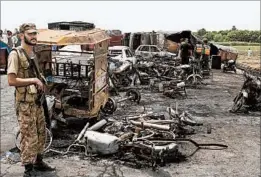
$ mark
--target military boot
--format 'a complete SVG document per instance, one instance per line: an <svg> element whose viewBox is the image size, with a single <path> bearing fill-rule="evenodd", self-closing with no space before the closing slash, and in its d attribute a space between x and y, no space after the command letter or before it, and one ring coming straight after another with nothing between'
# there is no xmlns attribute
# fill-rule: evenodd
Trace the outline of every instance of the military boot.
<svg viewBox="0 0 261 177"><path fill-rule="evenodd" d="M25 164L25 169L23 177L36 177L36 173L34 169L33 168L33 164L27 164L26 166Z"/></svg>
<svg viewBox="0 0 261 177"><path fill-rule="evenodd" d="M48 165L44 162L43 163L43 159L42 155L37 155L37 158L35 163L33 167L34 167L35 170L42 171L53 171L56 169L54 168L53 168Z"/></svg>

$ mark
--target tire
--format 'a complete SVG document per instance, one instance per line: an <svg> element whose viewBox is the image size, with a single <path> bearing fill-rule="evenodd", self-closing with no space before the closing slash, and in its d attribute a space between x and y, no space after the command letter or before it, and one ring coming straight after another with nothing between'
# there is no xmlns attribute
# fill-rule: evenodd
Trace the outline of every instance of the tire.
<svg viewBox="0 0 261 177"><path fill-rule="evenodd" d="M105 114L106 115L111 115L115 112L117 108L117 104L115 100L109 97L107 102L103 108L101 108L101 112Z"/></svg>
<svg viewBox="0 0 261 177"><path fill-rule="evenodd" d="M236 112L242 107L244 102L244 98L242 93L239 94L241 95L239 95L234 99L234 103L232 107L231 112Z"/></svg>
<svg viewBox="0 0 261 177"><path fill-rule="evenodd" d="M126 92L126 97L133 96L132 100L131 98L130 101L135 102L138 104L140 103L141 97L140 92L138 90L134 89L131 89Z"/></svg>
<svg viewBox="0 0 261 177"><path fill-rule="evenodd" d="M50 147L52 143L53 139L53 136L51 132L47 127L46 130L46 139L47 137L45 144L44 153L47 152L47 151ZM20 138L21 140L20 134L20 130L19 130L16 135L15 142L16 147L21 151L20 146Z"/></svg>
<svg viewBox="0 0 261 177"><path fill-rule="evenodd" d="M188 84L188 85L192 86L196 86L196 87L202 83L202 77L198 76L200 75L195 75L195 81L196 81L193 85L193 75L192 75L188 76L188 78L186 80Z"/></svg>

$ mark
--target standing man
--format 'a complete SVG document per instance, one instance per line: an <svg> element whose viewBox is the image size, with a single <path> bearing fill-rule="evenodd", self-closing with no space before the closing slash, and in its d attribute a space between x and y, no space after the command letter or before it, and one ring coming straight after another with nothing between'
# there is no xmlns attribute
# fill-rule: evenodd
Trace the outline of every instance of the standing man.
<svg viewBox="0 0 261 177"><path fill-rule="evenodd" d="M209 70L210 68L210 47L208 43L208 39L206 38L204 38L203 41L202 49L201 60L201 66L203 70Z"/></svg>
<svg viewBox="0 0 261 177"><path fill-rule="evenodd" d="M16 31L12 37L13 47L17 47L21 45L21 41L19 37L19 33L17 32Z"/></svg>
<svg viewBox="0 0 261 177"><path fill-rule="evenodd" d="M188 42L188 39L181 38L180 43L181 41L180 49L180 53L181 63L182 65L187 64L189 64L189 58L190 54L191 46Z"/></svg>
<svg viewBox="0 0 261 177"><path fill-rule="evenodd" d="M12 33L10 30L9 30L7 30L7 38L8 42L7 43L8 45L12 50L13 46Z"/></svg>
<svg viewBox="0 0 261 177"><path fill-rule="evenodd" d="M252 55L252 51L249 47L248 52L248 59L250 59Z"/></svg>
<svg viewBox="0 0 261 177"><path fill-rule="evenodd" d="M33 47L37 44L37 32L35 24L27 23L29 24L22 24L20 27L21 46L13 49L10 54L8 58L8 82L10 86L14 86L16 88L15 93L15 97L16 109L21 136L21 159L22 163L25 167L24 177L30 177L35 175L35 170L44 171L51 171L55 170L42 161L42 155L44 148L46 135L45 129L46 127L44 114L43 107L39 102L39 96L44 90L44 84L38 79L35 71L36 69L32 67L31 58L36 57L33 51Z"/></svg>

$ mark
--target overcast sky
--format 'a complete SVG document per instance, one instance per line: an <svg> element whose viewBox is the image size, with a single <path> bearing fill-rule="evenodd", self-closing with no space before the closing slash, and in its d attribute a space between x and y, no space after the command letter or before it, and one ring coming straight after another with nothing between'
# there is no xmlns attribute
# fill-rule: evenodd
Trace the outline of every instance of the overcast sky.
<svg viewBox="0 0 261 177"><path fill-rule="evenodd" d="M195 31L201 28L204 28L208 30L220 30L231 29L234 24L239 29L260 30L260 1L217 1L213 2L195 1L154 1L141 1L116 1L106 2L98 1L94 2L86 1L68 1L64 2L60 1L41 1L37 2L31 1L1 1L1 29L8 29L13 30L18 27L21 23L28 22L35 22L38 28L47 28L47 24L50 22L63 21L83 21L95 23L96 27L107 29L119 29L124 32L135 31L145 31L160 30L173 31L189 29Z"/></svg>

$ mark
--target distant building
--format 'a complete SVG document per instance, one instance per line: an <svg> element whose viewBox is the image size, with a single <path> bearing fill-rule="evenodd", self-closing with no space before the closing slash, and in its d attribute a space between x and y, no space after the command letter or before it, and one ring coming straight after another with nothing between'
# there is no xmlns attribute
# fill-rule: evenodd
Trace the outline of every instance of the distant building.
<svg viewBox="0 0 261 177"><path fill-rule="evenodd" d="M73 21L71 22L58 22L48 23L48 29L57 30L64 30L81 31L90 30L95 28L95 25L92 23L85 22L79 21Z"/></svg>

